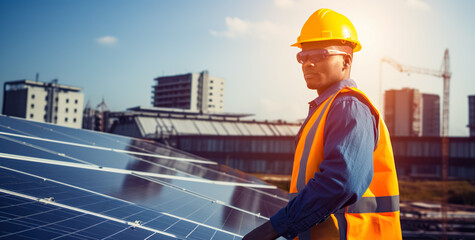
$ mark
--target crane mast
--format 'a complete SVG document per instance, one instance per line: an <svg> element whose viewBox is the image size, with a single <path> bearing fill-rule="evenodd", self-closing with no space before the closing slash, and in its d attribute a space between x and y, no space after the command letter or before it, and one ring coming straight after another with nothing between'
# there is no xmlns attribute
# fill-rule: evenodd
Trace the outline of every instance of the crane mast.
<svg viewBox="0 0 475 240"><path fill-rule="evenodd" d="M447 204L448 186L447 187L448 174L449 140L448 142L449 128L449 109L450 87L450 79L451 77L449 52L447 48L444 53L443 61L440 70L435 70L411 66L403 65L389 58L382 58L380 65L380 81L382 80L381 73L383 63L387 63L396 69L400 72L409 73L414 73L438 77L443 79L443 95L442 118L442 188L443 194L441 204L442 225L443 233L443 238L447 240ZM380 99L382 96L381 91L382 85L380 82Z"/></svg>

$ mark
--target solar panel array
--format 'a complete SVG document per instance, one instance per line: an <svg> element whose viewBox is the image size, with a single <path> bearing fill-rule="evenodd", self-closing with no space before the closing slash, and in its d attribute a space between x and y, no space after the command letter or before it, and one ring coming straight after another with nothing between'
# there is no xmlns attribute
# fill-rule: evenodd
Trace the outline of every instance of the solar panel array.
<svg viewBox="0 0 475 240"><path fill-rule="evenodd" d="M222 165L154 142L102 133L47 124L0 116L0 238L13 239L240 239L248 232L265 221L287 203L288 194L255 178Z"/></svg>

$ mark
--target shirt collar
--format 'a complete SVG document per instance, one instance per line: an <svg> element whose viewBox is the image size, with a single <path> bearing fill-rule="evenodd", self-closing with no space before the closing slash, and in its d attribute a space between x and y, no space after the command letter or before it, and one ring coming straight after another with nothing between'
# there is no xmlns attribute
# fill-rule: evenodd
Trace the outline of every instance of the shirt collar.
<svg viewBox="0 0 475 240"><path fill-rule="evenodd" d="M342 89L342 88L347 87L354 87L356 88L357 86L354 80L350 79L346 79L341 81L337 82L332 85L324 92L315 99L309 103L310 108L318 106L328 98Z"/></svg>

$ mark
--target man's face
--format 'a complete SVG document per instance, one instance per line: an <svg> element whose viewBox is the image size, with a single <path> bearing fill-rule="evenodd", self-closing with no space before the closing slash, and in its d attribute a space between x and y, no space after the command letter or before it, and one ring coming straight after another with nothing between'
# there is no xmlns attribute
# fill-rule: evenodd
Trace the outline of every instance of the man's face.
<svg viewBox="0 0 475 240"><path fill-rule="evenodd" d="M317 90L319 94L323 93L329 87L333 84L342 80L349 77L345 69L345 58L350 57L349 55L339 54L334 54L330 53L330 55L317 62L313 62L308 60L308 59L302 63L302 69L306 83L308 88ZM323 46L322 44L310 42L311 43L302 43L302 51L307 51L317 49L336 49L332 46Z"/></svg>

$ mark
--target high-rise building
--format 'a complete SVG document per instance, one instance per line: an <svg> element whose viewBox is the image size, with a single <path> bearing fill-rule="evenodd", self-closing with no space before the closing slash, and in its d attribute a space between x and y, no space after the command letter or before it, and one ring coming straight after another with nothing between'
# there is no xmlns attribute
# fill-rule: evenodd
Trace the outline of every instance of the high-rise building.
<svg viewBox="0 0 475 240"><path fill-rule="evenodd" d="M400 90L389 90L385 92L385 97L384 118L391 136L421 136L422 132L421 121L421 95L417 89L404 88Z"/></svg>
<svg viewBox="0 0 475 240"><path fill-rule="evenodd" d="M422 94L416 89L404 88L399 90L389 90L385 92L384 118L391 136L440 136L440 99L438 95L432 94Z"/></svg>
<svg viewBox="0 0 475 240"><path fill-rule="evenodd" d="M422 136L440 136L440 99L438 95L434 94L422 94Z"/></svg>
<svg viewBox="0 0 475 240"><path fill-rule="evenodd" d="M2 114L10 116L14 116L40 122L47 122L70 127L81 128L82 124L82 112L84 95L81 91L81 88L63 85L59 85L56 79L50 83L46 83L35 81L23 80L4 82L4 94Z"/></svg>
<svg viewBox="0 0 475 240"><path fill-rule="evenodd" d="M153 87L153 99L152 103L154 107L159 107L183 109L205 113L218 113L224 111L224 95L225 79L217 77L210 76L206 70L200 73L189 73L180 75L164 76L155 78L156 83Z"/></svg>
<svg viewBox="0 0 475 240"><path fill-rule="evenodd" d="M468 125L471 137L475 137L475 95L470 95L469 97L468 95L469 103L469 123Z"/></svg>

